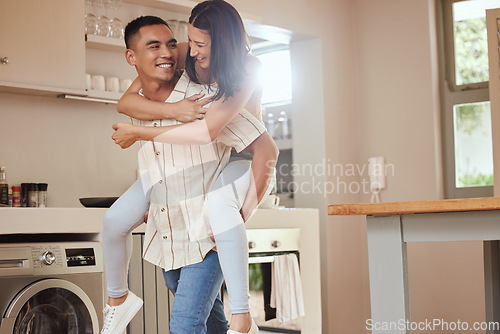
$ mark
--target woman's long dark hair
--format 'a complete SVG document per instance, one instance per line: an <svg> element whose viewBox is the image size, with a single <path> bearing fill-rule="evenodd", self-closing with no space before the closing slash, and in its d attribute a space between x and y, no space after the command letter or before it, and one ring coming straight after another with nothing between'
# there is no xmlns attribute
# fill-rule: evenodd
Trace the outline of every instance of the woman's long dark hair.
<svg viewBox="0 0 500 334"><path fill-rule="evenodd" d="M245 58L248 53L250 48L248 35L246 34L242 20L239 14L233 6L222 0L209 0L200 3L193 8L188 22L196 28L208 31L211 37L211 45L210 64L208 76L209 83L214 79L218 86L217 91L213 98L216 100L222 98L226 99L231 96L238 90L239 84L246 75L245 68ZM188 48L188 52L186 60L186 71L192 81L200 83L196 74L194 58L190 56L190 48Z"/></svg>

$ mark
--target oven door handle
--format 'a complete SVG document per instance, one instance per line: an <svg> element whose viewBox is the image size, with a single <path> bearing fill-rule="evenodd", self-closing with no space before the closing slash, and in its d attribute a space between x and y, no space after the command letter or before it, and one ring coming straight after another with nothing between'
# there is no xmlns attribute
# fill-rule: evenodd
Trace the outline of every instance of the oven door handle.
<svg viewBox="0 0 500 334"><path fill-rule="evenodd" d="M274 261L274 256L259 256L257 257L249 257L249 264L264 263L273 263Z"/></svg>

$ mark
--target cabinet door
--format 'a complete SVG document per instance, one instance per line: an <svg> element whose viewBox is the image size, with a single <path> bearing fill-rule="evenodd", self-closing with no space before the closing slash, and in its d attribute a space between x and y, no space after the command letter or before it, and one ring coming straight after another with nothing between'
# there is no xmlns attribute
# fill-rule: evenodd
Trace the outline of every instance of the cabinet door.
<svg viewBox="0 0 500 334"><path fill-rule="evenodd" d="M81 90L85 90L85 74L84 15L84 0L14 0L1 0L0 5L0 58L8 57L9 63L0 65L0 81L37 86L57 87Z"/></svg>

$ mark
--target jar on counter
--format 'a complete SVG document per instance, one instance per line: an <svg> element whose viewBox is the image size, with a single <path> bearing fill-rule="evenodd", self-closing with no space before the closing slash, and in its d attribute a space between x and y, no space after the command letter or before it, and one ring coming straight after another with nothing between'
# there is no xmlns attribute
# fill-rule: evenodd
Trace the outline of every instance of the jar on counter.
<svg viewBox="0 0 500 334"><path fill-rule="evenodd" d="M31 183L29 184L28 201L28 207L38 207L38 185L35 183Z"/></svg>
<svg viewBox="0 0 500 334"><path fill-rule="evenodd" d="M28 183L22 183L21 186L21 194L20 192L21 200L21 207L28 207L28 205L29 199L28 201L29 194L29 190L30 184Z"/></svg>
<svg viewBox="0 0 500 334"><path fill-rule="evenodd" d="M38 183L38 207L47 207L47 192L48 184L46 183Z"/></svg>
<svg viewBox="0 0 500 334"><path fill-rule="evenodd" d="M20 207L21 205L21 197L20 195L21 191L21 187L19 186L14 186L12 187L13 197L13 207Z"/></svg>

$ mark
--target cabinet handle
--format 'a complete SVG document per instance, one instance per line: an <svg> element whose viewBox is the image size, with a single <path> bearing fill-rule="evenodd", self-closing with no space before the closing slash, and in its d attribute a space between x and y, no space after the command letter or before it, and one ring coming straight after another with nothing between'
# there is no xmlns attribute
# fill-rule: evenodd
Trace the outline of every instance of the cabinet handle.
<svg viewBox="0 0 500 334"><path fill-rule="evenodd" d="M7 64L9 61L8 57L2 57L0 60L0 64Z"/></svg>

